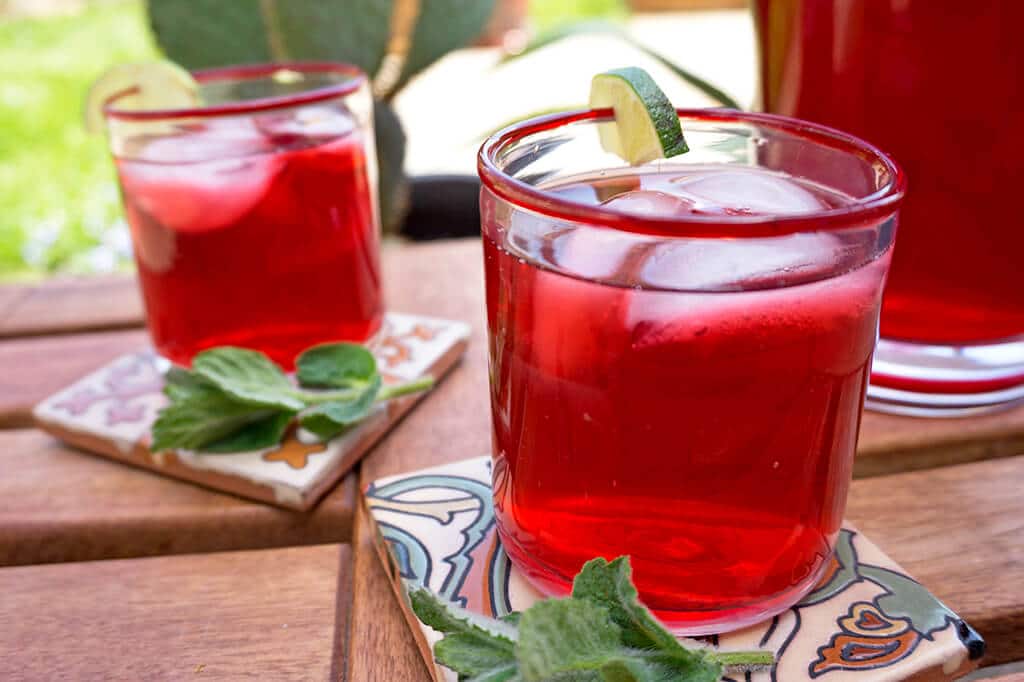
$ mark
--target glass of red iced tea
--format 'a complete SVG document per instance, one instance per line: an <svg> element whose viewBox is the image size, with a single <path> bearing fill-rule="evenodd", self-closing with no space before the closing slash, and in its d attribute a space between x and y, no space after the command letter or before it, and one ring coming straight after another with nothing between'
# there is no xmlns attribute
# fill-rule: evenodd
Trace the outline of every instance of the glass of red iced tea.
<svg viewBox="0 0 1024 682"><path fill-rule="evenodd" d="M897 157L911 179L881 316L881 339L876 352L868 405L875 408L918 415L957 415L1024 401L1024 222L1007 201L1018 191L1024 174L1024 137L1018 132L1024 112L1024 88L1017 86L1024 63L1024 42L1020 38L1024 4L1018 0L989 0L979 3L925 0L835 2L831 0L755 0L753 7L760 41L762 102L767 110L835 126L871 141ZM991 93L984 106L973 93Z"/></svg>
<svg viewBox="0 0 1024 682"><path fill-rule="evenodd" d="M808 592L826 569L842 520L904 179L890 158L864 142L827 128L787 118L723 111L679 111L691 152L634 168L602 150L595 128L610 112L594 110L544 117L506 129L483 144L479 157L489 339L495 503L500 536L507 553L533 584L548 594L565 594L585 560L629 554L642 600L675 631L693 634L733 630L786 609Z"/></svg>
<svg viewBox="0 0 1024 682"><path fill-rule="evenodd" d="M234 345L260 350L289 369L299 351L315 343L334 340L365 341L380 328L382 313L372 103L366 77L355 67L325 62L224 68L196 73L204 106L162 111L119 108L116 95L104 110L152 338L158 352L175 363L187 364L198 351L215 346Z"/></svg>

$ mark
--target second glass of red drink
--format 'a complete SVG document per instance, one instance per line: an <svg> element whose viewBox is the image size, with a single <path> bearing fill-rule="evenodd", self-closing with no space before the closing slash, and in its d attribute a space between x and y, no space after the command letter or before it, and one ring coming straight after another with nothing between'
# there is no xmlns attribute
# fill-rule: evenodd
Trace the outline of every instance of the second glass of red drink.
<svg viewBox="0 0 1024 682"><path fill-rule="evenodd" d="M629 554L642 601L677 632L695 634L736 629L786 609L812 588L827 566L841 525L904 178L892 161L873 147L836 131L790 119L719 111L679 112L691 151L680 157L632 168L602 150L596 129L608 112L584 111L529 121L499 133L484 144L479 159L489 334L495 505L502 546L531 582L549 594L565 594L584 561Z"/></svg>
<svg viewBox="0 0 1024 682"><path fill-rule="evenodd" d="M307 63L226 68L196 73L204 106L162 111L119 108L116 95L105 110L152 339L160 355L185 366L199 350L229 344L261 350L289 370L298 352L315 343L342 340L362 342L376 334L383 315L379 265L379 229L376 202L377 177L372 124L372 103L366 78L357 68L338 64Z"/></svg>

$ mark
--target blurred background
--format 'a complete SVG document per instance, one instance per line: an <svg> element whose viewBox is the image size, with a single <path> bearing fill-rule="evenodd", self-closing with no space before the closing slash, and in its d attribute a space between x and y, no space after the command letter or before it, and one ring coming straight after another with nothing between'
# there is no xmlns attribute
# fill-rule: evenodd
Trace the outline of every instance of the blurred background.
<svg viewBox="0 0 1024 682"><path fill-rule="evenodd" d="M639 65L651 72L677 106L751 105L756 92L753 26L745 0L291 0L18 0L0 0L0 281L34 279L53 273L88 273L127 269L131 264L130 238L121 213L113 169L104 139L87 135L82 125L82 101L91 82L112 64L167 57L190 68L289 58L356 62L373 77L378 109L377 120L385 230L396 237L425 239L473 234L477 229L475 151L489 133L520 118L585 104L592 74L620 66Z"/></svg>

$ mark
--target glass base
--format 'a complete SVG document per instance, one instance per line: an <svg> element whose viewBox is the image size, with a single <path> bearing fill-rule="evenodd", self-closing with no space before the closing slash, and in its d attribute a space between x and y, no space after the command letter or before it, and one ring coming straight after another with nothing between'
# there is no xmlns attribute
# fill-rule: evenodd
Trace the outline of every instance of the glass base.
<svg viewBox="0 0 1024 682"><path fill-rule="evenodd" d="M801 581L785 590L767 597L757 598L747 603L715 609L687 610L672 610L651 608L652 612L665 627L676 636L690 637L721 634L746 628L766 620L792 607L817 587L831 562L831 549L809 575L805 576ZM510 560L529 584L544 596L559 598L570 596L573 582L539 560L502 532L499 525L499 535L503 547ZM829 545L834 547L834 541Z"/></svg>
<svg viewBox="0 0 1024 682"><path fill-rule="evenodd" d="M1024 336L996 343L955 346L942 346L880 339L876 348L865 406L876 411L910 416L933 417L958 417L1004 409L1024 402Z"/></svg>

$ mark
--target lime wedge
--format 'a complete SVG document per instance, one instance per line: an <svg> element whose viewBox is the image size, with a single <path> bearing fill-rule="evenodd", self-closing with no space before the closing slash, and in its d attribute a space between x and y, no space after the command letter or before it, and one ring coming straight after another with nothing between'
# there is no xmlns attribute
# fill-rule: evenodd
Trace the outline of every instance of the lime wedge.
<svg viewBox="0 0 1024 682"><path fill-rule="evenodd" d="M104 131L104 119L103 108L111 98L117 96L117 107L123 109L169 109L195 107L200 104L198 85L189 72L176 64L165 61L117 65L106 71L91 86L86 97L84 112L86 129L94 134Z"/></svg>
<svg viewBox="0 0 1024 682"><path fill-rule="evenodd" d="M661 158L671 157L688 151L676 111L666 96L646 71L637 67L627 67L598 74L592 79L589 104L591 108L613 108L615 121L602 123L598 127L602 148L619 156L632 165L637 165Z"/></svg>

